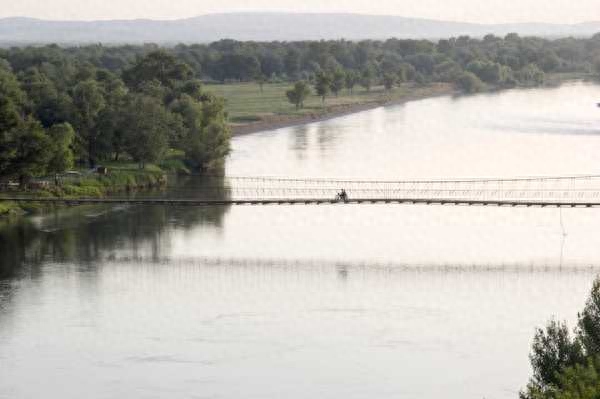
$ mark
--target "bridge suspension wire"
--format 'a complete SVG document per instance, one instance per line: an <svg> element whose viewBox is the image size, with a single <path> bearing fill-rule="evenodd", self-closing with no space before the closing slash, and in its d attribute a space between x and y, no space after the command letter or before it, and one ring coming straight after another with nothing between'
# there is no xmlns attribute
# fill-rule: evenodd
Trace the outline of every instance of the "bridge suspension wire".
<svg viewBox="0 0 600 399"><path fill-rule="evenodd" d="M384 203L470 205L554 206L580 206L593 207L600 206L600 175L573 175L569 176L547 176L492 178L468 178L385 180L273 177L263 176L235 176L219 177L217 181L207 178L204 185L188 189L177 187L165 194L156 194L152 197L134 197L99 199L69 199L11 198L18 201L33 201L77 203L121 203L183 205L195 206L208 205L244 205L349 203L353 204L372 203ZM343 200L338 195L342 189L348 196ZM0 201L10 199L5 196Z"/></svg>
<svg viewBox="0 0 600 399"><path fill-rule="evenodd" d="M546 176L491 178L450 178L446 179L382 180L278 177L268 176L227 176L224 180L224 192L232 199L296 199L303 198L326 199L334 197L341 189L345 190L351 199L388 199L392 200L405 199L442 200L511 201L545 203L594 203L600 201L600 175L567 175L563 176Z"/></svg>
<svg viewBox="0 0 600 399"><path fill-rule="evenodd" d="M466 183L505 182L550 181L581 180L600 179L600 174L579 174L581 175L537 176L492 177L466 177L458 178L454 177L442 178L418 179L402 179L396 180L353 178L333 178L311 177L260 176L246 176L238 175L216 176L206 176L208 177L224 179L231 181L277 182L280 183L305 183L324 184L322 183L375 184L436 183Z"/></svg>

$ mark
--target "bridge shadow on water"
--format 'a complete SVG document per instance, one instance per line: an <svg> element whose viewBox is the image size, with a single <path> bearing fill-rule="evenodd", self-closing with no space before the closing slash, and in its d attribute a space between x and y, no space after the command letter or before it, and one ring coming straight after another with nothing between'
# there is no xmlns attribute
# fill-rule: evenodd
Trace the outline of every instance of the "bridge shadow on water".
<svg viewBox="0 0 600 399"><path fill-rule="evenodd" d="M97 261L108 264L121 264L144 265L162 267L256 267L278 269L325 269L343 271L347 273L355 271L422 272L448 272L491 273L500 272L513 273L555 273L600 272L600 264L567 264L542 262L472 263L416 263L390 262L374 260L357 261L317 259L285 259L218 257L156 257L112 256Z"/></svg>

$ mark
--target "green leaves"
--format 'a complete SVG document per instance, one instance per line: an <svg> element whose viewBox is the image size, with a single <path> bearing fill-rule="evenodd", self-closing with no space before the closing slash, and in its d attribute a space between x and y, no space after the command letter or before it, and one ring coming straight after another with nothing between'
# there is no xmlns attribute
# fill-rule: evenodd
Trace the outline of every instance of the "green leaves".
<svg viewBox="0 0 600 399"><path fill-rule="evenodd" d="M476 93L481 91L485 89L485 85L474 73L470 72L464 72L459 78L457 82L457 86L461 89L467 93Z"/></svg>
<svg viewBox="0 0 600 399"><path fill-rule="evenodd" d="M74 156L72 148L75 140L75 132L72 126L68 123L63 123L52 126L49 130L48 133L51 143L51 155L47 165L46 172L49 173L61 173L73 167L74 163Z"/></svg>
<svg viewBox="0 0 600 399"><path fill-rule="evenodd" d="M294 84L294 87L286 92L286 95L290 103L294 104L297 109L303 108L305 99L310 95L310 89L308 85L305 81L299 81Z"/></svg>
<svg viewBox="0 0 600 399"><path fill-rule="evenodd" d="M321 97L323 104L325 101L325 97L329 94L331 90L332 78L328 72L322 71L318 71L315 76L315 81L314 85L317 95Z"/></svg>
<svg viewBox="0 0 600 399"><path fill-rule="evenodd" d="M32 119L28 119L9 132L11 146L13 150L8 169L8 175L18 177L21 184L25 183L30 179L34 177L43 175L46 171L49 162L52 157L52 143L50 138L46 133L40 123Z"/></svg>
<svg viewBox="0 0 600 399"><path fill-rule="evenodd" d="M138 90L142 84L153 81L159 82L162 86L173 89L178 82L191 79L193 75L192 69L186 64L177 60L174 56L163 50L159 50L150 53L136 62L134 66L127 70L123 74L123 79L130 88L134 90Z"/></svg>
<svg viewBox="0 0 600 399"><path fill-rule="evenodd" d="M572 338L566 324L555 321L550 321L544 330L538 329L534 337L530 358L533 371L533 375L525 391L520 394L521 399L600 399L600 278L594 282L592 290L584 309L578 316L578 326L575 336Z"/></svg>

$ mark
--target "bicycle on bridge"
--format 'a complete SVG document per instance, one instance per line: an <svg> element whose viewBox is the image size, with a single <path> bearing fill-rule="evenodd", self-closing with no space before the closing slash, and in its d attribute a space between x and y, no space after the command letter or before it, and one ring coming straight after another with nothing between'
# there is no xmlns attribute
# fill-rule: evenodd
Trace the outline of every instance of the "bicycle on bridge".
<svg viewBox="0 0 600 399"><path fill-rule="evenodd" d="M346 203L350 200L349 199L347 192L346 193L345 189L341 189L341 190L336 196L336 202L342 202Z"/></svg>

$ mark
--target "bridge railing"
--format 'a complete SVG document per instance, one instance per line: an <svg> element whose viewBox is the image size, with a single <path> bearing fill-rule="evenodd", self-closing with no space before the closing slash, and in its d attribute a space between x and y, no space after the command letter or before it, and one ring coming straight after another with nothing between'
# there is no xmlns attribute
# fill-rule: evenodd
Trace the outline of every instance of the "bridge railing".
<svg viewBox="0 0 600 399"><path fill-rule="evenodd" d="M300 198L333 199L341 189L345 190L350 198L357 199L408 199L412 198L427 199L487 200L504 201L588 202L593 201L597 202L600 198L600 176L591 175L585 176L537 177L526 178L484 179L413 180L390 181L330 179L301 179L266 177L231 177L227 179L227 195L232 199L278 199L283 198L296 199Z"/></svg>

